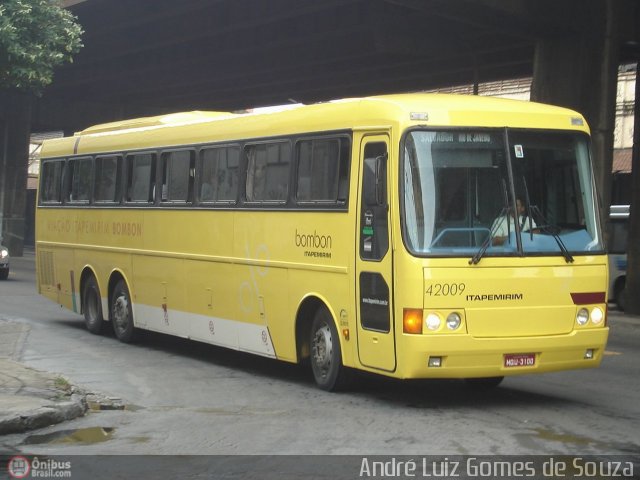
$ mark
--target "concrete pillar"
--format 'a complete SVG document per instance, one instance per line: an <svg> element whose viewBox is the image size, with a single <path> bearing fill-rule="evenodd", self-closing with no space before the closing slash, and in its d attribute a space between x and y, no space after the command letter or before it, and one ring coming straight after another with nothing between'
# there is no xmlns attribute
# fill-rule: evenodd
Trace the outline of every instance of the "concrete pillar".
<svg viewBox="0 0 640 480"><path fill-rule="evenodd" d="M8 248L12 256L23 256L25 222L25 203L29 149L31 109L31 95L10 91L1 91L0 96L0 241Z"/></svg>
<svg viewBox="0 0 640 480"><path fill-rule="evenodd" d="M640 315L640 242L630 240L640 238L640 187L640 143L640 63L638 63L637 68L635 91L634 126L632 163L632 186L636 186L631 191L630 219L629 232L627 272L624 292L626 304L626 312L635 315Z"/></svg>
<svg viewBox="0 0 640 480"><path fill-rule="evenodd" d="M607 224L611 192L611 174L613 159L617 78L619 62L619 41L617 37L621 20L620 4L613 0L583 0L573 5L566 15L567 28L556 37L540 40L536 47L531 100L563 106L574 109L584 115L591 128L595 175L600 195L603 225Z"/></svg>

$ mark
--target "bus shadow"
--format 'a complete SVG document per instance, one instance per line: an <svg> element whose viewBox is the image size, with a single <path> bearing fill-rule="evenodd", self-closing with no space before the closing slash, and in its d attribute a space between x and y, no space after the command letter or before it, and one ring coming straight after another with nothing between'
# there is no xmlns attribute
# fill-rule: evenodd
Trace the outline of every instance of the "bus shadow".
<svg viewBox="0 0 640 480"><path fill-rule="evenodd" d="M523 390L509 385L509 378L496 388L483 389L470 386L462 380L452 379L436 379L400 380L368 373L350 370L350 381L347 388L334 394L339 396L348 395L403 408L430 409L464 407L496 407L508 405L516 407L565 405L569 402L577 406L582 403L571 399ZM147 331L140 331L139 340L129 346L182 357L262 378L269 381L278 381L296 385L302 388L316 390L320 394L324 394L315 385L308 364L298 365L239 351L160 333ZM84 331L88 336L95 337L84 329L83 321L64 319L55 322L74 331ZM100 337L118 342L110 326Z"/></svg>
<svg viewBox="0 0 640 480"><path fill-rule="evenodd" d="M500 386L486 389L471 386L461 379L434 379L400 380L366 374L358 374L354 384L355 388L349 391L357 395L364 395L382 402L388 405L395 405L399 407L429 410L433 409L471 407L476 408L509 406L521 409L531 405L537 407L559 405L566 406L568 399L541 393L534 393L509 386L509 379L505 380Z"/></svg>

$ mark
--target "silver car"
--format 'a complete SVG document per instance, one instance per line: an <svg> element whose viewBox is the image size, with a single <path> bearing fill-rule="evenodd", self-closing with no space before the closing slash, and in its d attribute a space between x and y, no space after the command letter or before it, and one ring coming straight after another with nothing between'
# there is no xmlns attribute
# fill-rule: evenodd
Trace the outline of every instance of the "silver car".
<svg viewBox="0 0 640 480"><path fill-rule="evenodd" d="M7 280L9 273L9 267L10 269L9 262L10 258L8 249L5 247L0 245L0 280Z"/></svg>

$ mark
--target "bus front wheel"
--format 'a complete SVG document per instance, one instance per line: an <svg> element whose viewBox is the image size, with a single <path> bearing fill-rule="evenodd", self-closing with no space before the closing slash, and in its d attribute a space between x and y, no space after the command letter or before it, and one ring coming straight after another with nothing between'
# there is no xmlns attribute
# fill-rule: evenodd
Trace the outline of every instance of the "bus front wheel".
<svg viewBox="0 0 640 480"><path fill-rule="evenodd" d="M130 294L127 286L124 280L120 280L116 285L111 296L110 315L116 336L121 342L130 343L134 341L136 336L136 330L134 326Z"/></svg>
<svg viewBox="0 0 640 480"><path fill-rule="evenodd" d="M316 313L313 320L310 336L310 361L315 381L320 388L327 391L332 391L344 388L347 382L346 378L347 374L342 364L341 352L338 334L330 315L325 309L319 309Z"/></svg>
<svg viewBox="0 0 640 480"><path fill-rule="evenodd" d="M85 324L88 331L94 334L98 335L102 333L104 322L102 311L101 299L96 279L92 274L87 280L83 289L82 302L82 307L85 320Z"/></svg>

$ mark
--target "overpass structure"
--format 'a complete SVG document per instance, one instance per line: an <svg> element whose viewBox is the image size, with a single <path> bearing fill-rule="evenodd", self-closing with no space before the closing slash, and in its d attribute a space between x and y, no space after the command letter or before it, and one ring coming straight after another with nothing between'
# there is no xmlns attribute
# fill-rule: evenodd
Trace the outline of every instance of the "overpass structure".
<svg viewBox="0 0 640 480"><path fill-rule="evenodd" d="M57 70L53 84L38 98L14 92L0 92L0 198L1 234L15 256L21 254L24 229L24 193L29 131L62 130L68 134L93 124L133 117L189 110L233 110L292 102L310 103L336 98L429 89L533 75L532 99L570 107L582 112L592 126L598 178L604 202L608 202L613 140L617 69L619 64L640 59L640 4L635 0L154 0L68 0L64 3L78 18L84 30L84 47L71 64Z"/></svg>

